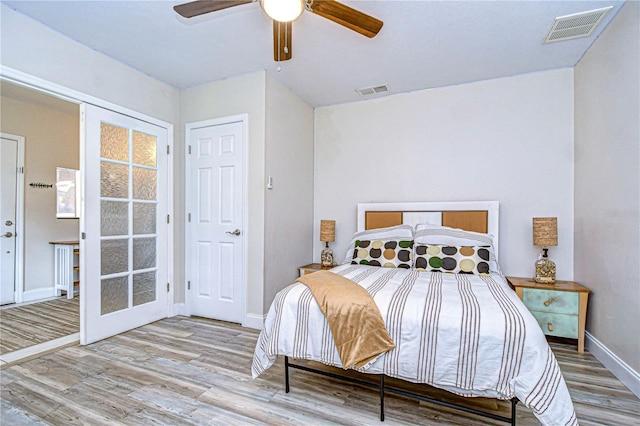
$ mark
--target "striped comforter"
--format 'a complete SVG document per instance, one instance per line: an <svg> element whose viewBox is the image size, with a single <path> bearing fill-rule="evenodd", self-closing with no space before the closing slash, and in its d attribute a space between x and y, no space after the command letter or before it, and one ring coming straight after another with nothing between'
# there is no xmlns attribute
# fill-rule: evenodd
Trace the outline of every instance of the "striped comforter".
<svg viewBox="0 0 640 426"><path fill-rule="evenodd" d="M538 324L508 285L504 277L498 274L487 276L436 273L345 264L331 270L358 283L370 293L376 302L396 347L359 371L390 376L412 382L425 383L464 396L483 396L504 399L516 397L532 410L543 425L576 425L577 421L567 388L556 361ZM278 292L270 309L256 346L252 368L253 378L257 377L275 362L277 355L287 355L293 358L312 360L333 366L342 367L327 323L309 289L302 284L296 283Z"/></svg>

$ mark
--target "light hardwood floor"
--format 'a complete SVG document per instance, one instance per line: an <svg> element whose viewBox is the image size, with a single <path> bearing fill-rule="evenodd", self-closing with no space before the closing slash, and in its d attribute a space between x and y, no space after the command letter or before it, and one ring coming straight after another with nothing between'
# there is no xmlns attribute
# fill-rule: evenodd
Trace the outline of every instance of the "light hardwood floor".
<svg viewBox="0 0 640 426"><path fill-rule="evenodd" d="M255 381L250 377L250 367L258 332L232 324L197 318L174 317L160 321L88 346L74 346L0 370L2 424L92 424L240 425L251 424L290 425L358 425L379 424L377 391L300 371L291 371L291 393L284 392L282 359ZM640 401L588 353L578 354L573 346L553 343L553 347L570 390L581 425L637 425L640 417ZM387 394L385 425L433 425L438 424L471 425L501 424L490 420ZM529 409L518 404L518 425L538 425ZM471 405L497 408L494 400L466 399ZM459 399L447 393L449 399Z"/></svg>
<svg viewBox="0 0 640 426"><path fill-rule="evenodd" d="M11 306L0 308L0 356L4 354L79 332L79 295L71 299L58 298L47 301L18 306Z"/></svg>

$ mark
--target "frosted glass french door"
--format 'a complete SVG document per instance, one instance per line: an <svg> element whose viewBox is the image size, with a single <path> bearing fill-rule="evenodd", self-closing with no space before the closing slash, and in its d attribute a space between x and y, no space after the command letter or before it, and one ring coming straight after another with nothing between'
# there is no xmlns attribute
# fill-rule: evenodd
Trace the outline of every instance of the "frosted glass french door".
<svg viewBox="0 0 640 426"><path fill-rule="evenodd" d="M83 311L81 315L81 344L88 344L166 317L168 312L167 293L168 258L167 247L167 147L168 130L149 123L84 103L81 109L83 123L84 151L81 155L84 161L83 204L84 210L81 216L81 229L86 237L81 240L81 280L80 289Z"/></svg>

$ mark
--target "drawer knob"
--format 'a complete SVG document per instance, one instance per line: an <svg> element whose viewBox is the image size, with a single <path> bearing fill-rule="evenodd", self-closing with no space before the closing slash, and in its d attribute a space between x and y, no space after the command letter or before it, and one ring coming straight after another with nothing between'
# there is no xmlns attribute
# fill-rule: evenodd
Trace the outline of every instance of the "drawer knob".
<svg viewBox="0 0 640 426"><path fill-rule="evenodd" d="M548 306L552 303L553 299L548 299L548 300L544 302L545 307L546 306Z"/></svg>
<svg viewBox="0 0 640 426"><path fill-rule="evenodd" d="M553 327L552 323L548 322L550 323L547 324L548 328L549 331L553 331Z"/></svg>

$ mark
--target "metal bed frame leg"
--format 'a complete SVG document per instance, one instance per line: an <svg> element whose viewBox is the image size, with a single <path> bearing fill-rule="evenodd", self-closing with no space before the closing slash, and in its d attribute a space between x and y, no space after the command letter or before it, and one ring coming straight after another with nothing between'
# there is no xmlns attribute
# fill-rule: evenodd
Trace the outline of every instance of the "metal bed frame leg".
<svg viewBox="0 0 640 426"><path fill-rule="evenodd" d="M513 398L509 401L511 401L511 424L512 426L516 426L516 406L519 400L517 398Z"/></svg>
<svg viewBox="0 0 640 426"><path fill-rule="evenodd" d="M380 421L384 421L385 417L384 412L384 376L382 373L380 376Z"/></svg>
<svg viewBox="0 0 640 426"><path fill-rule="evenodd" d="M284 357L285 363L285 392L288 393L290 392L289 375L289 361L288 356L286 356Z"/></svg>

